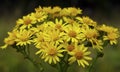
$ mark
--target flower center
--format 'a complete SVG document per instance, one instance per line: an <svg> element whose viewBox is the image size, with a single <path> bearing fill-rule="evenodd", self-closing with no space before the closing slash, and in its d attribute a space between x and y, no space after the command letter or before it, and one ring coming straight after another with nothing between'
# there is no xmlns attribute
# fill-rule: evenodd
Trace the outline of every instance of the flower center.
<svg viewBox="0 0 120 72"><path fill-rule="evenodd" d="M53 41L57 41L59 38L60 37L56 36L53 38Z"/></svg>
<svg viewBox="0 0 120 72"><path fill-rule="evenodd" d="M76 59L78 59L79 60L83 58L83 52L82 52L79 51L75 53L75 55Z"/></svg>
<svg viewBox="0 0 120 72"><path fill-rule="evenodd" d="M28 37L24 37L24 35L22 38L22 35L19 39L24 42L28 40Z"/></svg>
<svg viewBox="0 0 120 72"><path fill-rule="evenodd" d="M39 43L40 42L44 42L44 38L43 37L39 37L41 38L38 38Z"/></svg>
<svg viewBox="0 0 120 72"><path fill-rule="evenodd" d="M48 53L51 57L52 56L56 55L57 52L55 48L51 48Z"/></svg>
<svg viewBox="0 0 120 72"><path fill-rule="evenodd" d="M71 52L74 48L75 49L76 48L72 45L68 45L67 48L67 50Z"/></svg>
<svg viewBox="0 0 120 72"><path fill-rule="evenodd" d="M56 24L55 28L56 27L58 29L62 28L61 27L61 25L60 24Z"/></svg>
<svg viewBox="0 0 120 72"><path fill-rule="evenodd" d="M27 17L24 21L24 25L25 24L27 25L31 23L31 20L28 18Z"/></svg>
<svg viewBox="0 0 120 72"><path fill-rule="evenodd" d="M70 37L74 37L75 39L76 35L76 32L72 30L71 31L70 30L68 34Z"/></svg>
<svg viewBox="0 0 120 72"><path fill-rule="evenodd" d="M56 41L60 38L59 37L58 33L52 33L52 36L51 34L53 41Z"/></svg>

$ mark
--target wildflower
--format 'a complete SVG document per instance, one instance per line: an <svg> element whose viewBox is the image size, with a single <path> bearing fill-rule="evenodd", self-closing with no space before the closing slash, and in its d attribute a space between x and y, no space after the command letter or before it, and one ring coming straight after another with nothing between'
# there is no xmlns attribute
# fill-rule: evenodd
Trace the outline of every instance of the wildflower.
<svg viewBox="0 0 120 72"><path fill-rule="evenodd" d="M116 44L117 44L117 38L119 38L119 34L114 32L111 32L109 33L105 36L103 36L103 40L109 40L111 45Z"/></svg>
<svg viewBox="0 0 120 72"><path fill-rule="evenodd" d="M33 31L39 33L37 32L42 32L48 30L48 23L44 22L39 25L36 25L36 27L32 27L31 31L32 29ZM50 28L50 27L49 26L49 28Z"/></svg>
<svg viewBox="0 0 120 72"><path fill-rule="evenodd" d="M7 46L15 44L15 42L13 38L8 38L10 37L4 39L4 41L5 45L1 46L0 48L4 49L8 47Z"/></svg>
<svg viewBox="0 0 120 72"><path fill-rule="evenodd" d="M34 13L31 13L31 16L34 17L35 17L36 21L41 22L45 20L48 16L45 12L38 12Z"/></svg>
<svg viewBox="0 0 120 72"><path fill-rule="evenodd" d="M70 14L67 9L68 8L64 8L60 11L60 15L61 17L64 16L69 16Z"/></svg>
<svg viewBox="0 0 120 72"><path fill-rule="evenodd" d="M48 25L54 29L58 30L62 32L64 27L65 27L66 23L65 24L61 18L60 21L57 17L55 20L55 22L51 22L51 21L46 23L48 24Z"/></svg>
<svg viewBox="0 0 120 72"><path fill-rule="evenodd" d="M58 30L53 29L51 30L50 30L44 34L46 35L44 36L45 40L50 42L53 41L58 44L63 42L63 39L61 35L60 36L60 31Z"/></svg>
<svg viewBox="0 0 120 72"><path fill-rule="evenodd" d="M87 29L82 29L83 34L85 35L85 39L82 40L87 40L91 42L94 40L92 39L96 39L99 35L98 31L95 29L85 28Z"/></svg>
<svg viewBox="0 0 120 72"><path fill-rule="evenodd" d="M67 17L63 17L63 19L65 22L65 23L73 25L74 24L76 24L76 21L73 19Z"/></svg>
<svg viewBox="0 0 120 72"><path fill-rule="evenodd" d="M64 47L65 49L68 53L74 51L75 47L75 45L78 43L64 43Z"/></svg>
<svg viewBox="0 0 120 72"><path fill-rule="evenodd" d="M118 29L110 26L108 26L104 24L102 26L98 27L98 30L108 33L114 32L118 32Z"/></svg>
<svg viewBox="0 0 120 72"><path fill-rule="evenodd" d="M41 6L37 7L39 8L35 8L35 12L43 12L43 10Z"/></svg>
<svg viewBox="0 0 120 72"><path fill-rule="evenodd" d="M75 16L82 13L82 10L78 8L79 9L72 7L70 7L67 9L71 16Z"/></svg>
<svg viewBox="0 0 120 72"><path fill-rule="evenodd" d="M59 12L61 11L61 8L57 6L53 7L52 11L53 15L52 13L52 18L59 17L60 16Z"/></svg>
<svg viewBox="0 0 120 72"><path fill-rule="evenodd" d="M57 6L55 6L54 8L53 6L52 12L55 14L60 12L61 10L61 8Z"/></svg>
<svg viewBox="0 0 120 72"><path fill-rule="evenodd" d="M78 21L86 26L86 25L96 27L97 25L97 23L88 17L81 17L83 18L79 17L76 17L76 18Z"/></svg>
<svg viewBox="0 0 120 72"><path fill-rule="evenodd" d="M40 44L41 46L42 42L46 41L44 39L44 33L42 32L38 32L40 33L36 33L36 38L33 39L33 40L35 44L36 48L40 48Z"/></svg>
<svg viewBox="0 0 120 72"><path fill-rule="evenodd" d="M89 63L88 64L87 60L92 60L92 58L88 56L89 54L90 56L91 52L86 50L89 48L85 47L84 47L83 43L82 45L75 45L75 50L70 53L71 56L68 60L70 64L76 61L77 61L77 62L79 66L82 65L80 66L85 67L86 64L88 67Z"/></svg>
<svg viewBox="0 0 120 72"><path fill-rule="evenodd" d="M50 42L48 42L45 44L41 46L44 48L43 54L42 52L42 55L41 55L45 62L48 62L49 64L54 63L55 64L60 61L60 58L58 57L63 57L62 52L65 51L61 48L64 47L62 45L58 45L53 42L48 43Z"/></svg>
<svg viewBox="0 0 120 72"><path fill-rule="evenodd" d="M21 26L21 29L28 28L32 27L32 24L35 24L36 22L35 18L32 16L31 15L23 16L23 19L18 19L17 22L16 22L18 26ZM21 25L22 25L22 26Z"/></svg>
<svg viewBox="0 0 120 72"><path fill-rule="evenodd" d="M10 44L10 46L15 44L16 35L17 31L15 30L11 31L13 32L8 32L8 35L10 35L6 38L4 40L5 45L0 47L4 49L5 47L6 49L8 45L9 46Z"/></svg>
<svg viewBox="0 0 120 72"><path fill-rule="evenodd" d="M20 45L21 46L29 44L31 44L32 40L31 41L32 32L30 31L28 31L24 29L25 30L20 30L19 33L16 34L17 39L16 37L15 41L18 43L15 45Z"/></svg>
<svg viewBox="0 0 120 72"><path fill-rule="evenodd" d="M67 70L66 65L76 62L80 67L81 65L84 69L84 67L89 66L89 61L92 60L92 57L88 55L92 54L91 53L92 48L93 49L97 49L99 51L96 51L102 56L101 54L104 47L106 40L109 44L114 45L112 44L117 44L117 40L119 37L119 33L118 28L112 27L113 26L108 26L104 24L100 26L97 25L97 23L88 17L86 16L81 17L78 15L82 14L82 10L78 8L72 7L65 8L61 8L57 6L53 7L43 7L39 6L38 8L35 8L35 12L33 12L17 20L16 23L17 23L12 32L8 32L8 37L4 39L4 41L5 45L1 46L2 49L6 48L8 46L17 47L14 49L16 49L26 57L27 59L35 62L32 58L28 58L32 56L30 56L28 48L27 48L29 44L34 44L35 46L38 50L35 54L38 55L39 53L39 57L50 64L58 64L56 63L60 62L61 71L67 72L65 71ZM24 47L25 45L26 49L22 50L18 48ZM99 56L99 54L95 57L98 58ZM59 67L59 63L57 66ZM95 53L93 52L92 52L93 54ZM91 67L93 66L91 65L90 65Z"/></svg>
<svg viewBox="0 0 120 72"><path fill-rule="evenodd" d="M82 36L81 31L79 25L74 24L72 25L67 25L64 29L65 32L64 32L60 34L64 36L62 37L66 40L64 41L70 42L68 41L74 42L78 42L78 40L83 38L83 34Z"/></svg>
<svg viewBox="0 0 120 72"><path fill-rule="evenodd" d="M52 14L52 8L50 7L43 7L43 11L49 14Z"/></svg>
<svg viewBox="0 0 120 72"><path fill-rule="evenodd" d="M103 41L102 40L94 39L93 40L91 43L93 48L98 50L98 51L102 52L103 48L102 44L103 46Z"/></svg>

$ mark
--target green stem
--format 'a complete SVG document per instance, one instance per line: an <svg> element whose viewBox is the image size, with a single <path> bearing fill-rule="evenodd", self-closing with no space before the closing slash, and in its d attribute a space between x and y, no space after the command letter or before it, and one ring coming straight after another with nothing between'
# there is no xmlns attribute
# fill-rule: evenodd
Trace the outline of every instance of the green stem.
<svg viewBox="0 0 120 72"><path fill-rule="evenodd" d="M61 72L67 72L68 66L69 66L67 62L62 62L58 63L57 67L58 65L58 71Z"/></svg>
<svg viewBox="0 0 120 72"><path fill-rule="evenodd" d="M86 72L92 72L92 70L98 58L98 56L96 56L93 60L92 64L90 65Z"/></svg>
<svg viewBox="0 0 120 72"><path fill-rule="evenodd" d="M58 63L57 66L58 72L62 72L62 69L60 63Z"/></svg>
<svg viewBox="0 0 120 72"><path fill-rule="evenodd" d="M103 57L104 54L101 52L97 52L97 56L94 58L92 63L88 68L86 71L87 72L92 72L92 70L98 58Z"/></svg>
<svg viewBox="0 0 120 72"><path fill-rule="evenodd" d="M36 67L38 72L43 72L43 68L41 64L42 63L37 63L37 62L33 60L34 59L30 57L30 53L29 46L21 46L23 47L18 46L17 48L16 46L17 51L21 53L24 57L26 59L30 61L35 67L35 69Z"/></svg>

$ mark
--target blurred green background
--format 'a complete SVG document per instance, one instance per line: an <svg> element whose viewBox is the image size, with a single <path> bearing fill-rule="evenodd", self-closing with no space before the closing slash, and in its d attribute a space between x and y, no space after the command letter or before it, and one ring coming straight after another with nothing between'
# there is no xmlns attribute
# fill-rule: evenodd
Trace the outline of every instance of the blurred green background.
<svg viewBox="0 0 120 72"><path fill-rule="evenodd" d="M3 40L6 36L7 38L7 32L12 30L12 29L15 25L17 19L35 10L33 9L39 6L53 6L68 7L70 6L79 7L83 10L83 14L84 16L88 16L94 20L95 21L99 23L97 24L102 24L104 23L108 25L112 25L112 26L120 28L120 6L118 1L116 0L1 0L0 3L0 45L4 45ZM0 49L0 72L37 72L35 68L32 64L32 63L25 59L24 58L22 54L16 52L16 50L10 47L8 47L8 48L4 50ZM98 59L97 63L95 64L94 71L92 72L120 72L120 42L118 42L118 45L113 47L109 47L109 46L104 49L104 54L103 58ZM52 72L54 71L52 70L57 71L53 69L46 64L45 63L46 72ZM82 72L81 69L74 70L70 69L70 72ZM34 52L37 50L35 50L31 47L33 57L34 55L35 57ZM38 57L37 55L36 57Z"/></svg>

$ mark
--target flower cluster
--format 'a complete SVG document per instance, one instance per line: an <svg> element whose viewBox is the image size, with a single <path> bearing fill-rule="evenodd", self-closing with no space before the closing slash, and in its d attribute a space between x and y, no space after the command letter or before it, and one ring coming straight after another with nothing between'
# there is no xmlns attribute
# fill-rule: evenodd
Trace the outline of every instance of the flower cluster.
<svg viewBox="0 0 120 72"><path fill-rule="evenodd" d="M79 66L85 67L86 65L89 66L89 62L88 61L92 60L92 56L89 54L93 53L90 51L91 49L96 50L100 52L104 49L103 45L104 47L105 42L107 42L111 45L117 44L117 40L119 37L119 32L117 28L103 24L104 25L99 25L94 21L88 17L86 16L81 16L82 12L82 10L78 8L70 7L66 8L62 8L55 6L57 7L39 7L35 9L35 12L33 12L25 16L24 16L16 21L16 25L11 32L8 32L8 37L4 39L5 45L0 47L4 49L8 46L13 46L13 45L21 47L26 46L32 44L36 46L34 47L38 49L38 51L34 54L38 54L40 57L42 59L50 64L56 64L64 60L65 56L67 56L67 62L70 64L77 62Z"/></svg>

